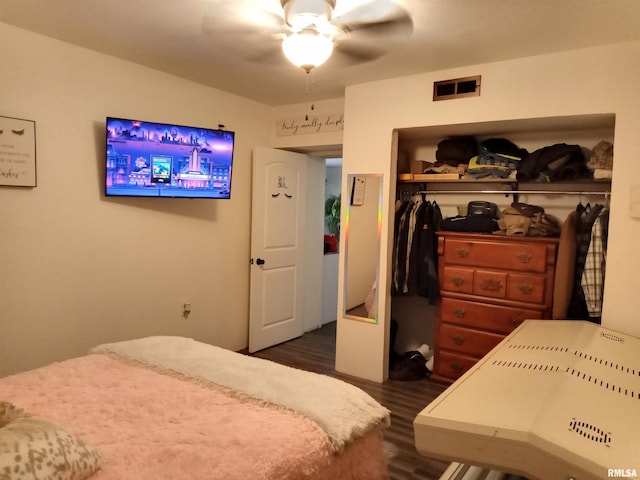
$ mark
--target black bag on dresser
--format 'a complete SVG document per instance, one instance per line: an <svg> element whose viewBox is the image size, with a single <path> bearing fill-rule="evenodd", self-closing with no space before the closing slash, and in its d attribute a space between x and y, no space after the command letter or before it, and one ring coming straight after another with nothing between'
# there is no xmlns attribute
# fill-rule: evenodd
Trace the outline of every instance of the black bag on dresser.
<svg viewBox="0 0 640 480"><path fill-rule="evenodd" d="M473 233L491 233L500 229L497 221L498 215L497 205L495 203L483 201L470 201L467 206L467 216L460 216L450 217L443 220L440 227L442 230Z"/></svg>
<svg viewBox="0 0 640 480"><path fill-rule="evenodd" d="M474 216L479 215L492 218L498 218L497 207L495 203L484 201L469 201L467 208L467 216Z"/></svg>

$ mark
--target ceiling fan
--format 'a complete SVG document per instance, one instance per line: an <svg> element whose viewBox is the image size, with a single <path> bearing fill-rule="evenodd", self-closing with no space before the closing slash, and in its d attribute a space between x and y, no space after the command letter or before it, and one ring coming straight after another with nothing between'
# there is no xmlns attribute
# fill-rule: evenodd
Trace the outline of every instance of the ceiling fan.
<svg viewBox="0 0 640 480"><path fill-rule="evenodd" d="M400 0L277 0L278 5L265 6L265 2L254 2L254 6L246 2L227 2L238 5L236 12L230 12L237 19L242 19L246 23L254 23L253 27L267 31L269 38L276 40L268 48L282 49L286 57L294 64L304 69L307 73L327 60L334 51L346 60L348 64L355 64L374 60L387 53L377 45L384 44L389 37L410 35L413 30L413 21L408 11L400 4ZM205 18L205 30L212 29L211 18ZM247 28L235 31L241 35L247 33ZM270 58L262 50L259 58ZM223 11L223 16L216 15L221 22L226 16ZM217 21L216 30L221 26Z"/></svg>

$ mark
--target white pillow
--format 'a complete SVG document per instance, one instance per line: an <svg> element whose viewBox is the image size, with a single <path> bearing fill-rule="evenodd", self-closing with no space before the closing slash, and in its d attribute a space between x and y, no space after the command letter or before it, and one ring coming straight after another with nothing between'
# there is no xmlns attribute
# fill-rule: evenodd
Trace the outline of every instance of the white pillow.
<svg viewBox="0 0 640 480"><path fill-rule="evenodd" d="M84 480L97 471L102 464L102 457L95 449L70 433L49 422L31 417L7 402L0 402L0 479L17 480Z"/></svg>

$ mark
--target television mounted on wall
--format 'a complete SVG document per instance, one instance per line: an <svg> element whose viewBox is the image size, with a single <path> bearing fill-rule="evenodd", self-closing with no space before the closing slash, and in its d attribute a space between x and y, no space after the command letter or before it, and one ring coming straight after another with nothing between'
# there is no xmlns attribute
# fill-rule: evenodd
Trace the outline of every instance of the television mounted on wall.
<svg viewBox="0 0 640 480"><path fill-rule="evenodd" d="M106 161L105 192L107 196L230 199L235 133L224 130L119 118L106 117Z"/></svg>

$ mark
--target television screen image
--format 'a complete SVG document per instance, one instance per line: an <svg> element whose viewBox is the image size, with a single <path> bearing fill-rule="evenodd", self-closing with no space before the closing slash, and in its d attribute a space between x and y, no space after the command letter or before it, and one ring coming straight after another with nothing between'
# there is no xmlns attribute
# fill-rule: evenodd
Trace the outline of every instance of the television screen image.
<svg viewBox="0 0 640 480"><path fill-rule="evenodd" d="M107 196L134 196L157 197L209 198L230 199L234 145L234 132L229 131L126 119L106 117L106 174L105 183Z"/></svg>

